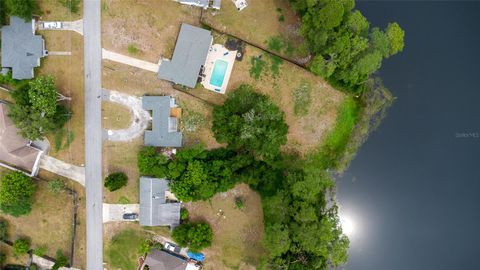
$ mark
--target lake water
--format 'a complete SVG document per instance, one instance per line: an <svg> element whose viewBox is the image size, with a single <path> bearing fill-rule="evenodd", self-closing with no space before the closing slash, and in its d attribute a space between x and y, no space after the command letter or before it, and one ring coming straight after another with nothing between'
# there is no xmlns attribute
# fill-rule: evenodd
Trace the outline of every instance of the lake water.
<svg viewBox="0 0 480 270"><path fill-rule="evenodd" d="M398 98L380 127L369 139L338 184L338 196L342 209L341 215L352 219L354 229L351 238L350 260L345 268L353 270L425 270L480 269L480 147L480 2L385 2L361 2L356 5L373 25L384 27L391 21L397 21L406 32L404 52L389 59L384 63L379 73L385 84Z"/></svg>

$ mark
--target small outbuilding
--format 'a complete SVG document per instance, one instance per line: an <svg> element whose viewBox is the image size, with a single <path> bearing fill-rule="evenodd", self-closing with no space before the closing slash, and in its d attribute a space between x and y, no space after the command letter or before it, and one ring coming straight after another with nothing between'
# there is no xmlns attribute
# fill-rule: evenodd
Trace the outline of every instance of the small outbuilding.
<svg viewBox="0 0 480 270"><path fill-rule="evenodd" d="M25 21L25 20L15 16L10 16L10 25L3 26L1 29L1 64L3 74L7 69L11 69L12 73L12 78L21 80L22 79L30 79L34 77L34 68L40 66L40 58L41 58L47 55L43 38L39 35L35 35L35 21L33 20Z"/></svg>
<svg viewBox="0 0 480 270"><path fill-rule="evenodd" d="M148 177L140 177L140 211L139 220L141 226L169 226L170 228L174 228L180 224L180 215L181 203L174 201L168 186L168 180Z"/></svg>
<svg viewBox="0 0 480 270"><path fill-rule="evenodd" d="M182 23L179 35L177 40L172 59L170 60L162 60L159 68L158 75L159 78L165 80L191 88L195 88L198 78L206 59L213 41L213 37L210 31L184 23Z"/></svg>

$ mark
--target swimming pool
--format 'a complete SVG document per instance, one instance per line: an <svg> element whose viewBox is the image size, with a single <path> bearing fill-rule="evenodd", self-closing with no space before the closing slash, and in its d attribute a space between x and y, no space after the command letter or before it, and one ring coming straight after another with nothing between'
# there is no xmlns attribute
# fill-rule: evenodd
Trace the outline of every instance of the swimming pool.
<svg viewBox="0 0 480 270"><path fill-rule="evenodd" d="M218 59L220 60L216 60L214 66L213 71L211 75L210 82L211 85L218 87L222 87L224 79L228 64L226 61L222 60Z"/></svg>

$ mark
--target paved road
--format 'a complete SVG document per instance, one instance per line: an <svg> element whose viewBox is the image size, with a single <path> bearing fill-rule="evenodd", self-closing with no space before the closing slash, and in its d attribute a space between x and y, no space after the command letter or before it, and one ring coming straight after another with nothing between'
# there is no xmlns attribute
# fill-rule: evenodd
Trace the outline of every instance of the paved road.
<svg viewBox="0 0 480 270"><path fill-rule="evenodd" d="M100 0L84 0L84 57L85 95L85 159L86 195L86 269L91 270L103 270L102 207L102 138L101 115L101 61L102 57L101 42L101 5Z"/></svg>

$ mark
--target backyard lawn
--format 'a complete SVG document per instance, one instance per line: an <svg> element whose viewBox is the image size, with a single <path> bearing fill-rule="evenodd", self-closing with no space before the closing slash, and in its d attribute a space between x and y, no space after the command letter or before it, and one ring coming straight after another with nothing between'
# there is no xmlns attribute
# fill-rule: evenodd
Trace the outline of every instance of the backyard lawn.
<svg viewBox="0 0 480 270"><path fill-rule="evenodd" d="M184 204L189 211L191 221L207 221L212 227L214 236L212 246L202 251L206 255L205 270L248 269L255 269L264 253L261 245L261 241L263 234L263 214L260 196L243 183L226 192L217 194L209 201L202 201ZM236 198L241 198L243 202L243 209L239 209L236 204Z"/></svg>
<svg viewBox="0 0 480 270"><path fill-rule="evenodd" d="M117 223L115 224L107 224L105 227L109 229L104 228L105 234L104 238L105 240L105 259L107 263L107 269L114 270L120 269L123 270L132 270L137 269L138 258L140 257L139 248L144 239L152 238L151 234L146 232L139 227L138 224L121 224Z"/></svg>
<svg viewBox="0 0 480 270"><path fill-rule="evenodd" d="M249 0L248 5L245 9L239 12L235 7L232 1L223 1L221 10L217 12L204 12L202 16L202 21L220 31L228 33L250 42L254 44L265 48L269 47L267 41L276 39L276 44L272 44L271 49L277 48L280 43L284 45L276 52L289 58L300 60L307 56L298 49L303 39L299 35L299 19L289 6L288 1L284 0Z"/></svg>
<svg viewBox="0 0 480 270"><path fill-rule="evenodd" d="M44 181L36 181L37 189L32 207L32 211L27 215L19 217L15 217L8 215L0 214L0 217L8 222L8 240L13 241L19 238L25 237L30 239L32 244L32 248L45 247L47 256L55 257L56 251L61 250L68 258L70 255L70 250L72 238L73 201L72 196L65 192L57 194L52 194L47 188L47 183ZM1 170L0 174L6 173L6 170Z"/></svg>

